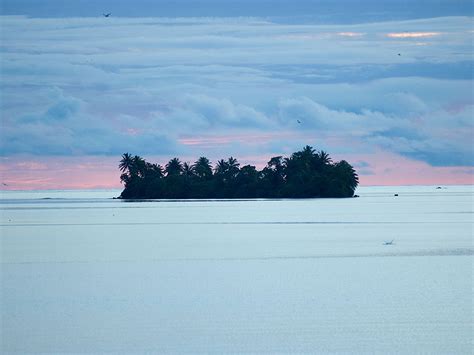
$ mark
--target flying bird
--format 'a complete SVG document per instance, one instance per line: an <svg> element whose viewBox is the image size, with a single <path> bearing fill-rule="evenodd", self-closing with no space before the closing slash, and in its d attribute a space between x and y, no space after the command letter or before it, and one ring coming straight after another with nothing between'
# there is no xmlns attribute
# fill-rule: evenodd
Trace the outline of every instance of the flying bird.
<svg viewBox="0 0 474 355"><path fill-rule="evenodd" d="M103 15L104 17L108 17L112 14L110 13L104 13Z"/></svg>
<svg viewBox="0 0 474 355"><path fill-rule="evenodd" d="M399 54L398 52L398 56L401 56L400 52Z"/></svg>
<svg viewBox="0 0 474 355"><path fill-rule="evenodd" d="M394 240L390 240L392 241L386 241L382 244L385 245L393 245Z"/></svg>
<svg viewBox="0 0 474 355"><path fill-rule="evenodd" d="M301 124L301 121L299 120L297 120L297 123Z"/></svg>

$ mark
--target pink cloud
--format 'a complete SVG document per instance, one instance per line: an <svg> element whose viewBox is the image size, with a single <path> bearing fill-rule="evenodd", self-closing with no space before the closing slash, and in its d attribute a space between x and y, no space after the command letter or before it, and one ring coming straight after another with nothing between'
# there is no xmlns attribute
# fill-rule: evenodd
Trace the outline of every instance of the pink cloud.
<svg viewBox="0 0 474 355"><path fill-rule="evenodd" d="M439 32L395 32L393 33L388 33L387 32L386 37L393 38L419 38L432 37L437 36L442 34Z"/></svg>

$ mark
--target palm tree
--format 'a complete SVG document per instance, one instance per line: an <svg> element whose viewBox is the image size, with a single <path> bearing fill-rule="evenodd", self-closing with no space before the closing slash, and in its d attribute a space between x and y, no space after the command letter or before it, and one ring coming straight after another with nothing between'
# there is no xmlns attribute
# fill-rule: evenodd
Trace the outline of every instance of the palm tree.
<svg viewBox="0 0 474 355"><path fill-rule="evenodd" d="M194 176L194 173L191 165L187 162L186 161L183 165L182 170L182 175L188 178Z"/></svg>
<svg viewBox="0 0 474 355"><path fill-rule="evenodd" d="M314 156L315 152L315 151L311 146L307 145L303 148L303 150L298 153L301 153L301 156L306 158L309 159Z"/></svg>
<svg viewBox="0 0 474 355"><path fill-rule="evenodd" d="M214 171L216 175L225 175L226 171L228 170L228 166L227 162L222 159L217 162L217 163Z"/></svg>
<svg viewBox="0 0 474 355"><path fill-rule="evenodd" d="M226 162L222 159L217 162L215 169L215 176L216 176L221 180L225 182L231 181L232 180L236 177L239 172L239 167L240 165L236 159L232 157L230 157Z"/></svg>
<svg viewBox="0 0 474 355"><path fill-rule="evenodd" d="M131 167L133 164L133 160L132 155L128 153L124 153L122 156L122 159L120 160L119 167L120 171L123 173L129 172Z"/></svg>
<svg viewBox="0 0 474 355"><path fill-rule="evenodd" d="M140 177L144 177L146 173L147 164L145 160L141 157L137 155L135 155L132 159L132 165L131 167L132 171L132 175L137 175Z"/></svg>
<svg viewBox="0 0 474 355"><path fill-rule="evenodd" d="M282 156L277 156L271 158L266 167L262 170L261 174L262 180L262 186L266 194L270 196L275 197L279 195L280 189L284 182L284 164Z"/></svg>
<svg viewBox="0 0 474 355"><path fill-rule="evenodd" d="M305 169L307 170L312 168L314 164L316 156L315 151L312 147L307 145L300 151L293 153L290 157L285 159L286 165L295 165L296 170Z"/></svg>
<svg viewBox="0 0 474 355"><path fill-rule="evenodd" d="M328 153L322 150L316 154L318 160L320 164L325 165L329 165L332 163L332 159L330 157Z"/></svg>
<svg viewBox="0 0 474 355"><path fill-rule="evenodd" d="M208 179L212 177L212 169L210 161L205 157L200 157L194 164L192 167L194 173L198 178L203 179Z"/></svg>
<svg viewBox="0 0 474 355"><path fill-rule="evenodd" d="M238 162L236 158L230 157L227 161L227 167L228 171L227 174L229 179L234 179L237 175L239 172L239 168L240 164Z"/></svg>
<svg viewBox="0 0 474 355"><path fill-rule="evenodd" d="M268 163L267 162L267 167L272 170L275 171L281 171L282 167L283 169L282 160L282 156L275 156L277 157L272 157Z"/></svg>
<svg viewBox="0 0 474 355"><path fill-rule="evenodd" d="M145 165L145 175L148 177L153 178L157 178L159 179L163 177L163 168L158 164L150 163L146 162Z"/></svg>
<svg viewBox="0 0 474 355"><path fill-rule="evenodd" d="M268 163L266 168L269 171L271 175L273 180L279 180L277 181L283 180L284 166L282 156L278 156L276 157L272 157Z"/></svg>
<svg viewBox="0 0 474 355"><path fill-rule="evenodd" d="M120 182L125 184L126 187L127 185L130 181L130 176L128 174L124 173L123 172L120 176Z"/></svg>
<svg viewBox="0 0 474 355"><path fill-rule="evenodd" d="M256 167L251 165L245 165L240 169L237 177L240 183L245 184L251 183L255 183L258 179L259 173L256 169Z"/></svg>
<svg viewBox="0 0 474 355"><path fill-rule="evenodd" d="M359 182L358 175L352 166L346 161L342 160L334 165L334 179L339 182L339 193L340 197L352 197L357 187Z"/></svg>
<svg viewBox="0 0 474 355"><path fill-rule="evenodd" d="M179 159L175 157L169 161L165 168L165 173L166 171L167 176L174 176L179 175L181 174L183 170L183 166Z"/></svg>
<svg viewBox="0 0 474 355"><path fill-rule="evenodd" d="M249 165L245 165L240 169L235 181L233 197L242 198L254 198L259 196L259 177L260 175L255 166Z"/></svg>
<svg viewBox="0 0 474 355"><path fill-rule="evenodd" d="M317 170L317 157L315 151L311 146L307 145L300 151L294 153L288 158L284 159L284 170L285 182L284 193L285 197L313 197L317 196L316 186Z"/></svg>

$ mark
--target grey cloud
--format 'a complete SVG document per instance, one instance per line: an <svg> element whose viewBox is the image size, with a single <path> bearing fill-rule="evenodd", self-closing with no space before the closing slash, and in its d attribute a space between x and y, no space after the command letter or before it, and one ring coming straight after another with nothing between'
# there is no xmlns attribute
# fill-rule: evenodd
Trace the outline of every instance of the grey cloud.
<svg viewBox="0 0 474 355"><path fill-rule="evenodd" d="M32 125L22 127L21 134L16 130L7 129L2 135L3 138L0 143L0 149L1 155L25 154L38 155L61 156L102 155L119 155L125 152L133 152L137 154L166 154L183 150L178 145L175 139L167 135L156 133L144 133L136 136L116 131L90 128L86 129L62 129L56 126Z"/></svg>
<svg viewBox="0 0 474 355"><path fill-rule="evenodd" d="M267 126L269 123L267 117L253 108L242 104L235 104L228 99L224 98L217 98L204 95L186 95L183 100L183 104L186 109L195 112L202 116L212 125L236 126L240 127L257 128Z"/></svg>
<svg viewBox="0 0 474 355"><path fill-rule="evenodd" d="M410 62L386 64L366 64L360 63L355 65L350 63L346 65L322 64L288 65L266 65L262 66L274 77L283 79L297 83L315 84L326 83L342 83L346 82L357 83L362 83L380 79L412 77L450 80L465 80L473 78L473 64L472 60L459 61L450 63L441 63L419 60L415 62ZM394 51L393 56L398 55Z"/></svg>
<svg viewBox="0 0 474 355"><path fill-rule="evenodd" d="M472 120L467 118L472 116L472 106L467 106L455 113L443 111L431 112L422 117L416 115L403 117L362 110L360 114L344 111L332 110L307 98L284 100L280 105L280 117L285 123L305 129L311 128L317 130L319 134L323 136L334 131L341 136L350 137L359 136L371 143L414 159L424 161L433 166L469 166L474 164L474 146L471 139L474 133Z"/></svg>
<svg viewBox="0 0 474 355"><path fill-rule="evenodd" d="M49 119L54 120L63 120L67 119L71 117L78 112L80 105L80 100L74 99L65 99L56 103L52 106L46 111L44 116Z"/></svg>
<svg viewBox="0 0 474 355"><path fill-rule="evenodd" d="M377 131L372 134L375 136L380 136L390 138L397 138L401 137L406 139L415 140L419 140L424 138L420 131L414 129L414 127L392 127L381 131Z"/></svg>
<svg viewBox="0 0 474 355"><path fill-rule="evenodd" d="M202 132L206 132L210 129L220 131L227 129L259 130L271 127L273 124L266 114L257 110L252 106L235 103L228 99L199 94L185 94L180 97L175 99L174 103L160 111L156 111L152 113L153 124L157 126L161 126L164 131L177 133Z"/></svg>
<svg viewBox="0 0 474 355"><path fill-rule="evenodd" d="M357 169L357 172L359 176L368 176L375 175L374 171L369 169Z"/></svg>
<svg viewBox="0 0 474 355"><path fill-rule="evenodd" d="M358 161L352 164L355 168L369 168L370 166L370 164L368 162L364 161Z"/></svg>
<svg viewBox="0 0 474 355"><path fill-rule="evenodd" d="M63 121L67 120L72 117L79 112L84 103L80 100L76 98L64 96L59 90L57 94L58 96L54 103L45 109L42 113L36 114L27 114L19 118L17 122L24 123L44 122L43 123L58 121Z"/></svg>
<svg viewBox="0 0 474 355"><path fill-rule="evenodd" d="M413 159L426 162L432 166L442 167L443 166L474 166L474 150L463 151L459 151L459 148L451 151L442 150L434 151L430 150L416 151L403 154Z"/></svg>
<svg viewBox="0 0 474 355"><path fill-rule="evenodd" d="M421 124L416 121L412 122L409 130L393 128L391 130L371 135L367 140L383 148L397 153L413 159L423 161L433 166L470 166L474 165L474 145L472 141L474 130L471 124L467 126L464 120L465 111L464 114L452 115L448 115L451 121L451 126L440 123L440 118L445 117L442 113L435 113L427 120Z"/></svg>
<svg viewBox="0 0 474 355"><path fill-rule="evenodd" d="M382 114L382 113L370 111L366 109L362 109L360 113L351 112L344 110L335 110L312 100L306 97L281 100L279 104L279 117L282 122L301 129L311 128L316 129L322 133L327 132L339 132L356 136L365 135L375 130L380 126L389 126L394 124L394 118Z"/></svg>
<svg viewBox="0 0 474 355"><path fill-rule="evenodd" d="M284 122L295 126L298 120L303 123L303 127L309 127L329 130L335 129L340 126L344 126L347 128L352 127L358 123L354 122L360 117L357 114L345 111L332 110L327 107L316 102L308 98L304 97L303 98L289 99L282 100L279 104L279 116Z"/></svg>
<svg viewBox="0 0 474 355"><path fill-rule="evenodd" d="M85 112L82 101L70 96L64 96L61 92L54 102L41 113L28 115L14 122L5 122L0 143L0 151L2 155L22 154L45 155L116 155L128 151L144 154L160 154L180 150L172 136L161 133L157 127L147 130L143 129L144 125L137 124L138 120L123 121L118 126L114 126L111 122L91 115Z"/></svg>
<svg viewBox="0 0 474 355"><path fill-rule="evenodd" d="M116 154L128 150L139 153L157 154L186 148L177 143L180 137L192 134L230 135L251 132L258 134L294 132L295 138L276 138L260 144L267 151L291 151L308 143L320 147L338 145L331 138L358 143L352 146L337 148L358 152L375 148L380 148L437 165L470 164L472 121L472 49L471 19L463 17L350 25L281 24L259 19L208 19L114 18L104 22L102 18L31 19L22 17L2 17L2 90L5 94L2 104L2 154ZM384 35L394 31L437 31L440 35L422 39L389 39ZM234 145L246 153L259 152L256 144L247 150L241 143ZM361 32L364 36L344 37L339 32ZM60 88L61 94L47 96L52 87ZM456 154L454 158L442 152Z"/></svg>

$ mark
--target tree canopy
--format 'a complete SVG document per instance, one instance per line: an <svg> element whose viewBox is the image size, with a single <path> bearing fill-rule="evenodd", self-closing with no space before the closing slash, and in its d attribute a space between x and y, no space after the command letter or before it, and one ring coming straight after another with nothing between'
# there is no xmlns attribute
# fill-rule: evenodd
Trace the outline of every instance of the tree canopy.
<svg viewBox="0 0 474 355"><path fill-rule="evenodd" d="M218 160L214 168L206 157L200 157L195 163L182 162L176 157L172 158L164 167L158 164L148 163L141 157L127 153L123 154L119 166L121 173L120 180L125 185L120 197L126 199L191 199L214 198L306 198L329 197L352 197L358 184L358 175L352 166L346 161L333 162L326 151L316 151L310 146L305 146L302 150L294 153L289 157L285 158L281 156L272 157L264 168L260 171L251 165L240 166L239 162L234 157Z"/></svg>

